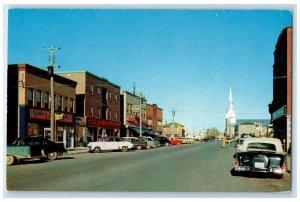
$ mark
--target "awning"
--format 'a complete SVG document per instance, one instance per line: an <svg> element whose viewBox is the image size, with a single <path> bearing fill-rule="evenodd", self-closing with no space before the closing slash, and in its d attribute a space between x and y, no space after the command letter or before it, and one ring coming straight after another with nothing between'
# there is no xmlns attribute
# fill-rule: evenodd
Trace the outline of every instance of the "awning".
<svg viewBox="0 0 300 202"><path fill-rule="evenodd" d="M142 128L142 135L147 136L154 136L155 134L155 132L154 131L150 129ZM136 127L129 127L130 130L135 134L140 134L140 128Z"/></svg>

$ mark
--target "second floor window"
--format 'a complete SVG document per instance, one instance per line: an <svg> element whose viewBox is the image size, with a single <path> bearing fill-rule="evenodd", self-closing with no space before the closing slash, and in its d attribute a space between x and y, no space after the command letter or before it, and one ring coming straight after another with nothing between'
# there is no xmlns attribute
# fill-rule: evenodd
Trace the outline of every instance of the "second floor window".
<svg viewBox="0 0 300 202"><path fill-rule="evenodd" d="M101 118L101 110L102 109L98 108L98 118Z"/></svg>
<svg viewBox="0 0 300 202"><path fill-rule="evenodd" d="M62 96L57 96L58 101L57 99L57 101L58 111L62 111Z"/></svg>
<svg viewBox="0 0 300 202"><path fill-rule="evenodd" d="M45 92L44 91L43 100L44 104L44 108L48 109L49 107L49 93Z"/></svg>
<svg viewBox="0 0 300 202"><path fill-rule="evenodd" d="M29 106L33 106L33 89L28 88L27 93L27 98L28 104Z"/></svg>
<svg viewBox="0 0 300 202"><path fill-rule="evenodd" d="M68 98L64 97L63 99L63 103L64 111L67 112L68 112Z"/></svg>
<svg viewBox="0 0 300 202"><path fill-rule="evenodd" d="M90 94L93 95L93 90L94 90L93 86L94 88L93 84L90 84L90 88L89 91L90 89Z"/></svg>
<svg viewBox="0 0 300 202"><path fill-rule="evenodd" d="M70 99L69 108L70 106L70 113L74 113L73 107L74 103L74 100L72 99Z"/></svg>
<svg viewBox="0 0 300 202"><path fill-rule="evenodd" d="M101 89L99 87L97 91L98 91L98 97L101 97Z"/></svg>
<svg viewBox="0 0 300 202"><path fill-rule="evenodd" d="M36 104L37 107L40 108L41 108L41 91L39 91L37 90L35 94Z"/></svg>
<svg viewBox="0 0 300 202"><path fill-rule="evenodd" d="M93 107L90 107L90 117L93 117Z"/></svg>

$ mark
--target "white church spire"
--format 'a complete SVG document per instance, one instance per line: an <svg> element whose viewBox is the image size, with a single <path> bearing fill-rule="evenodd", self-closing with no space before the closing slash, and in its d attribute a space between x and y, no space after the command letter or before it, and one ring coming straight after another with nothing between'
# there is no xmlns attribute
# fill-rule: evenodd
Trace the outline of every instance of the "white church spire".
<svg viewBox="0 0 300 202"><path fill-rule="evenodd" d="M231 138L234 134L234 126L236 122L236 118L235 113L233 106L233 100L231 87L230 86L229 93L228 106L226 114L226 134L227 136L231 136Z"/></svg>

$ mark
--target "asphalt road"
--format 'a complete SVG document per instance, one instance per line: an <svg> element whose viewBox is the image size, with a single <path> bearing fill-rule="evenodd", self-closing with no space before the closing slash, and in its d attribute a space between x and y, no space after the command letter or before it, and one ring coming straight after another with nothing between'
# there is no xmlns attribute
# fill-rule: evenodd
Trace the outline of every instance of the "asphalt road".
<svg viewBox="0 0 300 202"><path fill-rule="evenodd" d="M275 193L286 194L291 190L290 179L290 174L285 174L284 179L275 179L268 176L232 176L230 172L234 164L233 156L235 147L221 148L219 142L207 142L188 145L181 145L157 148L157 149L123 152L89 153L66 156L54 161L32 161L13 166L6 166L7 178L7 187L9 194L20 193L11 191L58 191L85 192L113 194L118 193L128 194L133 193L157 193L170 195L183 194L211 194L223 196L235 194L241 194L246 193L247 197L259 194ZM24 194L29 192L20 192Z"/></svg>

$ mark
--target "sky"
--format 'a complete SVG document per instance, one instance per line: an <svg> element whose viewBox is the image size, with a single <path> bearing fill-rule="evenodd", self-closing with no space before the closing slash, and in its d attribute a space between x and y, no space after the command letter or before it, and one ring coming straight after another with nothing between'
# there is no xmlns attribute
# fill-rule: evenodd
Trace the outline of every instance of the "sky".
<svg viewBox="0 0 300 202"><path fill-rule="evenodd" d="M121 90L132 91L134 82L139 92L141 90L149 104L156 104L163 109L163 123L172 121L172 110L176 110L175 121L184 125L189 133L215 127L223 133L225 126L225 120L228 103L229 90L231 86L233 96L234 108L237 119L270 119L268 104L272 102L273 94L273 77L274 52L277 40L281 32L285 27L292 26L292 12L287 10L253 10L249 9L237 10L189 9L63 9L8 9L8 25L7 64L26 63L46 70L49 53L42 49L53 46L62 48L56 52L56 62L61 68L55 68L55 72L64 72L85 70L105 78L121 87Z"/></svg>

